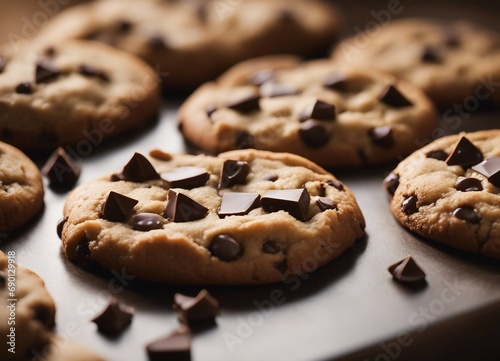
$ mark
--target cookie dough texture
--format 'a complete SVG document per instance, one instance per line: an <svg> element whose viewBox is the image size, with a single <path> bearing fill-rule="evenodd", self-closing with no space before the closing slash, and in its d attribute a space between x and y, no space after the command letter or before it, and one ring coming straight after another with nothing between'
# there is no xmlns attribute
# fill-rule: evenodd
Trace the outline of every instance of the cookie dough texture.
<svg viewBox="0 0 500 361"><path fill-rule="evenodd" d="M191 189L174 189L198 202L209 210L205 218L189 222L173 222L163 219L163 227L146 232L134 230L130 218L139 213L153 213L163 217L166 208L169 185L161 179L138 183L127 181L111 181L113 176L107 176L79 187L70 194L64 209L65 220L62 235L64 253L72 260L82 259L82 254L107 269L126 269L127 274L146 280L170 283L197 284L261 284L279 282L288 277L309 272L337 257L353 245L355 241L364 235L364 219L353 195L347 187L335 183L337 187L328 185L328 181L337 182L333 176L313 163L291 154L282 154L251 150L241 150L222 154L218 157L182 155L170 156L157 151L151 153L155 158L149 158L159 174L181 167L192 166L205 168L211 175L206 185ZM310 196L306 222L300 221L285 211L266 213L263 208L259 207L242 216L231 216L221 219L218 215L222 195L227 192L248 192L262 195L269 190L297 189L304 186ZM111 190L139 201L126 222L111 222L101 218L101 210ZM221 171L225 160L247 161L250 168L245 184L238 184L217 190ZM218 235L228 235L237 241L243 252L239 259L225 262L211 254L211 242ZM328 197L335 205L335 209L321 211L317 202L320 196Z"/></svg>
<svg viewBox="0 0 500 361"><path fill-rule="evenodd" d="M17 229L41 211L44 201L44 189L41 175L35 164L25 155L17 149L7 144L0 142L0 233L8 233Z"/></svg>
<svg viewBox="0 0 500 361"><path fill-rule="evenodd" d="M215 153L247 147L265 150L298 154L322 166L329 167L338 166L349 167L384 163L409 154L417 148L418 140L427 139L436 125L435 109L429 99L416 87L374 70L351 66L340 66L327 60L304 62L292 56L272 56L246 61L232 68L215 82L207 83L198 89L182 106L178 112L183 134L187 140L205 151ZM319 100L334 107L335 118L316 122L322 127L327 139L318 146L307 144L301 137L300 132L305 123L301 116ZM386 104L380 100L385 88L392 85L409 102L409 106L394 106ZM258 108L243 112L229 108L229 104L254 95L258 97ZM390 129L385 141L377 142L370 133L376 129ZM255 85L255 79L267 73L271 74L263 85ZM276 93L269 96L267 87L283 87L282 94ZM339 78L338 84L328 87L331 77ZM312 135L312 142L319 138Z"/></svg>
<svg viewBox="0 0 500 361"><path fill-rule="evenodd" d="M56 42L66 39L83 39L101 41L138 56L165 74L165 86L171 88L192 88L214 78L229 67L244 59L268 54L289 53L305 55L327 48L334 40L340 31L340 16L331 6L316 0L239 0L233 1L207 0L178 1L132 0L122 1L108 0L75 7L60 14L43 29L37 40L43 42Z"/></svg>
<svg viewBox="0 0 500 361"><path fill-rule="evenodd" d="M334 60L341 63L373 67L392 74L419 87L441 108L452 107L455 103L461 105L470 98L498 105L500 101L500 92L496 90L500 81L500 34L466 21L445 21L417 18L393 21L379 28L376 34L366 34L362 37L358 35L343 41L335 49L333 53Z"/></svg>
<svg viewBox="0 0 500 361"><path fill-rule="evenodd" d="M0 53L0 134L0 140L11 144L25 151L33 151L54 149L58 146L73 146L76 152L86 154L106 139L132 128L141 128L155 117L158 111L160 99L159 92L159 81L153 71L142 61L130 55L102 44L78 41L56 41L48 45L33 43L18 49L7 45Z"/></svg>
<svg viewBox="0 0 500 361"><path fill-rule="evenodd" d="M398 184L391 202L391 209L396 218L405 226L411 230L427 238L468 252L479 253L492 258L500 259L500 189L491 184L486 177L470 168L465 169L460 166L448 166L445 161L432 158L427 155L443 150L448 155L452 153L460 138L464 136L478 148L486 159L500 156L500 130L491 130L450 136L437 140L413 154L402 162L398 166L392 173L399 178ZM460 191L455 187L460 177L475 178L480 180L483 190L479 191ZM459 208L469 208L474 210L475 214L469 221L456 217L453 213ZM415 195L418 200L412 212L404 209L403 204L408 198Z"/></svg>

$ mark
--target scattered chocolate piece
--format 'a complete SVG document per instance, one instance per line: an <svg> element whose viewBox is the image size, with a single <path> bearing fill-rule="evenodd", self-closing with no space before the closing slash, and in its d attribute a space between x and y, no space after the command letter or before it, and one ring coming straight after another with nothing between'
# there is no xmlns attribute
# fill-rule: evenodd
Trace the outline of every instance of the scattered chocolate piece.
<svg viewBox="0 0 500 361"><path fill-rule="evenodd" d="M402 208L403 212L407 215L411 215L418 212L418 209L417 204L418 200L417 196L413 195L404 200L402 204Z"/></svg>
<svg viewBox="0 0 500 361"><path fill-rule="evenodd" d="M41 170L42 174L48 178L51 187L55 187L70 188L76 183L81 173L81 164L71 158L67 152L60 146L49 158Z"/></svg>
<svg viewBox="0 0 500 361"><path fill-rule="evenodd" d="M224 218L228 216L241 216L246 215L252 210L260 206L260 195L257 193L246 193L228 192L223 195L221 204L219 212L219 217Z"/></svg>
<svg viewBox="0 0 500 361"><path fill-rule="evenodd" d="M374 128L369 131L369 135L373 143L378 146L385 149L390 148L394 145L393 129L389 126L381 126L383 127Z"/></svg>
<svg viewBox="0 0 500 361"><path fill-rule="evenodd" d="M7 61L4 57L0 55L0 73L2 73L5 69L7 65Z"/></svg>
<svg viewBox="0 0 500 361"><path fill-rule="evenodd" d="M244 161L226 160L223 165L223 167L220 174L220 178L219 182L218 189L230 187L234 185L241 184L246 184L246 180L248 175L250 171L250 167L248 163Z"/></svg>
<svg viewBox="0 0 500 361"><path fill-rule="evenodd" d="M45 61L41 62L38 62L36 66L36 71L35 76L36 82L37 84L41 83L45 83L58 77L61 73L55 66L55 65L49 62Z"/></svg>
<svg viewBox="0 0 500 361"><path fill-rule="evenodd" d="M380 101L390 106L397 108L411 106L413 105L407 98L403 96L397 88L393 85L388 85L382 92L379 97Z"/></svg>
<svg viewBox="0 0 500 361"><path fill-rule="evenodd" d="M422 270L410 255L402 260L397 262L389 267L388 270L392 275L395 280L405 284L411 283L415 283L420 282L425 280L426 275L424 271Z"/></svg>
<svg viewBox="0 0 500 361"><path fill-rule="evenodd" d="M433 151L426 153L426 157L442 161L446 161L446 160L449 156L449 154L442 150L435 150L437 151Z"/></svg>
<svg viewBox="0 0 500 361"><path fill-rule="evenodd" d="M146 157L139 153L135 153L129 161L124 167L121 173L116 175L117 180L124 180L138 183L158 179L161 177L156 171L154 167Z"/></svg>
<svg viewBox="0 0 500 361"><path fill-rule="evenodd" d="M122 20L117 24L116 28L118 32L124 33L128 32L132 29L133 25L130 21L126 20Z"/></svg>
<svg viewBox="0 0 500 361"><path fill-rule="evenodd" d="M172 190L169 190L168 195L168 199L166 208L164 216L171 221L176 222L189 222L199 220L205 218L208 214L208 209L202 205L191 198L181 193L176 192Z"/></svg>
<svg viewBox="0 0 500 361"><path fill-rule="evenodd" d="M455 187L458 191L466 192L481 191L483 190L482 184L480 180L476 178L471 178L459 177L456 182Z"/></svg>
<svg viewBox="0 0 500 361"><path fill-rule="evenodd" d="M319 208L322 212L325 212L327 210L337 210L337 207L335 203L330 199L326 197L320 197L317 201L316 203Z"/></svg>
<svg viewBox="0 0 500 361"><path fill-rule="evenodd" d="M101 215L102 218L112 222L126 222L128 218L132 212L135 206L138 202L138 200L133 199L111 190L102 208Z"/></svg>
<svg viewBox="0 0 500 361"><path fill-rule="evenodd" d="M182 327L166 337L153 342L147 345L146 348L150 361L163 361L167 360L176 361L191 361L191 336L187 327Z"/></svg>
<svg viewBox="0 0 500 361"><path fill-rule="evenodd" d="M475 211L473 207L465 206L464 207L460 207L456 209L453 213L453 217L454 216L459 219L467 222L472 224L476 224L480 223L481 218L477 212Z"/></svg>
<svg viewBox="0 0 500 361"><path fill-rule="evenodd" d="M421 56L421 58L423 62L432 63L440 63L442 59L441 51L438 48L430 46L426 46L423 50Z"/></svg>
<svg viewBox="0 0 500 361"><path fill-rule="evenodd" d="M306 189L302 188L303 189L281 190L270 190L265 193L261 200L261 204L265 211L268 212L286 211L292 216L301 221L306 221L309 207L310 197Z"/></svg>
<svg viewBox="0 0 500 361"><path fill-rule="evenodd" d="M87 239L85 239L77 245L75 249L75 261L81 266L85 268L90 267L92 266L94 262L91 257L91 253L89 247L89 242L91 242Z"/></svg>
<svg viewBox="0 0 500 361"><path fill-rule="evenodd" d="M260 88L260 93L262 97L272 98L275 97L295 95L300 91L294 86L289 84L283 83L269 82L265 82Z"/></svg>
<svg viewBox="0 0 500 361"><path fill-rule="evenodd" d="M21 83L16 87L15 92L19 94L31 94L33 90L31 84L27 82L23 83Z"/></svg>
<svg viewBox="0 0 500 361"><path fill-rule="evenodd" d="M65 218L61 218L63 219L60 219L57 225L56 231L59 238L62 239L62 234L63 228L68 219Z"/></svg>
<svg viewBox="0 0 500 361"><path fill-rule="evenodd" d="M217 111L217 107L214 105L208 105L206 108L206 113L209 118L211 118L212 114L216 112Z"/></svg>
<svg viewBox="0 0 500 361"><path fill-rule="evenodd" d="M328 130L319 122L310 118L309 120L305 121L299 129L299 135L301 139L304 143L310 147L314 148L318 148L326 144L329 140L331 136Z"/></svg>
<svg viewBox="0 0 500 361"><path fill-rule="evenodd" d="M161 33L155 33L150 36L148 43L151 49L158 50L164 50L169 48L166 41L164 37Z"/></svg>
<svg viewBox="0 0 500 361"><path fill-rule="evenodd" d="M496 187L500 188L500 157L494 157L486 160L481 163L476 165L472 167L473 170L483 175L487 178L490 183Z"/></svg>
<svg viewBox="0 0 500 361"><path fill-rule="evenodd" d="M4 272L6 271L0 270L0 289L4 288L6 284L7 278L7 274Z"/></svg>
<svg viewBox="0 0 500 361"><path fill-rule="evenodd" d="M280 178L277 175L273 174L266 176L262 179L265 181L267 181L274 182L276 181Z"/></svg>
<svg viewBox="0 0 500 361"><path fill-rule="evenodd" d="M79 66L79 73L85 76L90 77L96 77L102 80L102 81L109 82L110 80L109 76L103 71L92 66L91 66L83 64Z"/></svg>
<svg viewBox="0 0 500 361"><path fill-rule="evenodd" d="M333 90L343 92L347 90L347 78L345 74L340 72L336 72L329 75L324 78L322 83L323 87Z"/></svg>
<svg viewBox="0 0 500 361"><path fill-rule="evenodd" d="M245 97L231 102L226 104L227 107L241 113L249 113L260 109L260 96L258 95L250 95Z"/></svg>
<svg viewBox="0 0 500 361"><path fill-rule="evenodd" d="M447 158L446 162L449 166L458 165L463 167L464 169L469 168L483 161L484 157L480 150L476 147L466 137L462 137L456 146L454 150L451 155Z"/></svg>
<svg viewBox="0 0 500 361"><path fill-rule="evenodd" d="M208 322L215 323L215 318L219 313L219 303L206 289L202 289L196 297L191 297L177 293L174 296L174 303L173 307L182 323L190 325L202 322Z"/></svg>
<svg viewBox="0 0 500 361"><path fill-rule="evenodd" d="M117 298L111 297L107 306L102 312L91 321L97 325L99 332L111 336L116 336L119 334L131 324L134 313L134 309L131 307L119 302Z"/></svg>
<svg viewBox="0 0 500 361"><path fill-rule="evenodd" d="M133 229L136 230L146 232L157 229L163 229L163 217L153 213L139 213L133 217L132 222Z"/></svg>
<svg viewBox="0 0 500 361"><path fill-rule="evenodd" d="M399 186L400 177L398 174L392 173L391 172L384 180L384 185L388 193L392 196L394 196L395 192Z"/></svg>
<svg viewBox="0 0 500 361"><path fill-rule="evenodd" d="M241 257L243 253L243 249L237 241L233 237L229 235L222 234L214 237L210 245L210 251L214 257L216 257L223 261L228 262L232 262L237 260Z"/></svg>
<svg viewBox="0 0 500 361"><path fill-rule="evenodd" d="M267 241L263 243L262 247L262 251L267 254L276 254L282 251L282 250L281 246L277 243L273 241Z"/></svg>
<svg viewBox="0 0 500 361"><path fill-rule="evenodd" d="M235 146L236 144L237 149L241 149L256 148L255 140L253 136L249 133L247 131L243 131L238 134L235 140Z"/></svg>
<svg viewBox="0 0 500 361"><path fill-rule="evenodd" d="M250 81L253 85L260 86L269 81L270 81L274 79L276 74L274 70L261 70L251 75L250 80Z"/></svg>
<svg viewBox="0 0 500 361"><path fill-rule="evenodd" d="M344 191L344 185L339 181L335 181L329 180L322 183L323 187L326 183L326 185L331 186L335 188L339 191Z"/></svg>
<svg viewBox="0 0 500 361"><path fill-rule="evenodd" d="M318 99L314 105L307 108L302 114L300 118L300 122L304 122L309 119L324 120L330 120L332 121L336 119L336 109L334 105L324 102Z"/></svg>
<svg viewBox="0 0 500 361"><path fill-rule="evenodd" d="M205 185L209 179L210 175L205 168L188 166L190 167L181 167L173 169L172 171L161 173L161 178L169 183L171 188L176 188L191 189L201 187Z"/></svg>

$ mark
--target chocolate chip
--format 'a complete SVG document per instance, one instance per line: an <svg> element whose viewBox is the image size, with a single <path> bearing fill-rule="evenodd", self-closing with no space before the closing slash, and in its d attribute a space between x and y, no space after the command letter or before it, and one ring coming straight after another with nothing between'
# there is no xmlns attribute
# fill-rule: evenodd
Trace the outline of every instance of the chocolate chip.
<svg viewBox="0 0 500 361"><path fill-rule="evenodd" d="M265 193L261 200L261 204L266 212L286 211L292 216L301 221L306 221L309 207L310 197L306 189L302 188L303 189L281 190L270 190Z"/></svg>
<svg viewBox="0 0 500 361"><path fill-rule="evenodd" d="M222 234L223 235L218 235L213 238L210 245L210 251L214 257L216 257L223 261L228 262L232 262L237 260L241 257L243 253L243 249L237 241L233 237L228 235Z"/></svg>
<svg viewBox="0 0 500 361"><path fill-rule="evenodd" d="M57 77L61 74L59 70L55 66L55 65L49 62L43 61L45 62L38 62L36 66L36 71L35 76L36 82L37 84L41 83L45 83L56 78Z"/></svg>
<svg viewBox="0 0 500 361"><path fill-rule="evenodd" d="M287 266L286 259L284 259L274 264L274 268L282 273L285 273L287 269Z"/></svg>
<svg viewBox="0 0 500 361"><path fill-rule="evenodd" d="M155 33L150 36L148 43L151 49L156 50L164 50L170 48L167 44L166 40L162 34L158 33Z"/></svg>
<svg viewBox="0 0 500 361"><path fill-rule="evenodd" d="M134 230L146 232L153 230L159 229L163 229L163 217L153 213L139 213L132 218L132 225Z"/></svg>
<svg viewBox="0 0 500 361"><path fill-rule="evenodd" d="M331 136L328 130L319 122L310 118L309 120L305 121L299 129L299 136L303 142L307 145L312 148L318 148L324 145L329 141Z"/></svg>
<svg viewBox="0 0 500 361"><path fill-rule="evenodd" d="M11 130L7 128L3 128L0 133L0 137L3 139L8 140L12 139L14 134L13 134L12 130Z"/></svg>
<svg viewBox="0 0 500 361"><path fill-rule="evenodd" d="M168 199L166 208L164 216L171 221L176 222L189 222L199 220L205 218L208 214L208 209L202 205L191 198L181 193L176 192L172 190L169 190L168 195Z"/></svg>
<svg viewBox="0 0 500 361"><path fill-rule="evenodd" d="M399 175L394 173L390 173L384 180L384 185L388 193L393 197L395 193L400 183L399 184L400 179Z"/></svg>
<svg viewBox="0 0 500 361"><path fill-rule="evenodd" d="M148 355L150 361L163 361L167 360L178 361L191 361L191 337L187 327L182 327L166 337L153 342L147 345L146 348Z"/></svg>
<svg viewBox="0 0 500 361"><path fill-rule="evenodd" d="M393 85L388 85L382 92L379 97L380 101L390 106L397 108L411 106L413 105L407 98L403 96L399 90Z"/></svg>
<svg viewBox="0 0 500 361"><path fill-rule="evenodd" d="M212 104L213 105L208 105L205 110L208 117L211 118L212 114L216 112L217 111L217 107L216 106Z"/></svg>
<svg viewBox="0 0 500 361"><path fill-rule="evenodd" d="M75 261L81 266L85 268L92 266L94 262L91 257L91 253L89 247L89 240L85 239L83 241L76 246L75 253Z"/></svg>
<svg viewBox="0 0 500 361"><path fill-rule="evenodd" d="M159 179L160 175L156 171L154 167L146 157L139 153L135 153L129 161L124 167L121 173L116 175L117 180L124 180L137 183L146 182L152 180Z"/></svg>
<svg viewBox="0 0 500 361"><path fill-rule="evenodd" d="M257 193L246 193L228 192L223 195L221 204L219 212L219 217L224 218L228 216L241 216L246 215L252 210L260 207L260 195Z"/></svg>
<svg viewBox="0 0 500 361"><path fill-rule="evenodd" d="M469 178L459 177L456 182L455 187L458 191L466 192L481 191L483 190L482 184L480 180L476 178Z"/></svg>
<svg viewBox="0 0 500 361"><path fill-rule="evenodd" d="M253 73L250 77L250 81L253 85L260 86L267 82L272 80L275 78L276 74L274 70L260 70L260 71Z"/></svg>
<svg viewBox="0 0 500 361"><path fill-rule="evenodd" d="M125 20L121 20L116 26L117 31L124 33L128 32L132 29L133 25L130 21Z"/></svg>
<svg viewBox="0 0 500 361"><path fill-rule="evenodd" d="M461 166L465 169L475 165L483 161L484 157L480 150L476 147L466 137L462 137L459 141L451 155L447 158L446 163L450 166L457 165Z"/></svg>
<svg viewBox="0 0 500 361"><path fill-rule="evenodd" d="M110 191L101 211L101 216L102 218L112 222L126 222L128 218L132 212L135 206L138 202L138 200L133 199L116 192Z"/></svg>
<svg viewBox="0 0 500 361"><path fill-rule="evenodd" d="M279 179L278 175L272 174L270 175L268 175L263 178L264 181L268 181L273 182L277 181Z"/></svg>
<svg viewBox="0 0 500 361"><path fill-rule="evenodd" d="M384 126L371 129L368 134L374 144L382 148L386 149L391 148L394 144L393 129L389 126Z"/></svg>
<svg viewBox="0 0 500 361"><path fill-rule="evenodd" d="M324 182L323 181L323 186L326 185L331 186L335 188L339 191L344 191L344 185L339 181L335 181L329 180Z"/></svg>
<svg viewBox="0 0 500 361"><path fill-rule="evenodd" d="M426 276L425 272L422 270L410 255L402 260L397 262L389 267L388 270L392 275L394 279L402 283L415 283L424 281Z"/></svg>
<svg viewBox="0 0 500 361"><path fill-rule="evenodd" d="M230 187L234 185L241 184L246 184L248 175L250 171L250 167L248 163L244 161L226 160L223 165L220 175L220 181L219 179L218 189Z"/></svg>
<svg viewBox="0 0 500 361"><path fill-rule="evenodd" d="M255 148L256 146L254 137L249 133L246 131L242 131L244 132L239 133L236 138L235 141L235 145L237 149L242 149Z"/></svg>
<svg viewBox="0 0 500 361"><path fill-rule="evenodd" d="M334 105L324 102L318 99L315 104L309 107L301 114L300 121L303 122L309 119L324 120L330 120L332 121L336 119L336 109Z"/></svg>
<svg viewBox="0 0 500 361"><path fill-rule="evenodd" d="M260 88L260 93L262 97L272 98L276 97L295 95L299 93L298 89L294 86L290 84L283 83L269 82L265 82Z"/></svg>
<svg viewBox="0 0 500 361"><path fill-rule="evenodd" d="M96 68L88 65L82 64L79 68L79 73L85 76L90 77L96 77L102 80L102 81L109 82L110 80L109 76L102 70Z"/></svg>
<svg viewBox="0 0 500 361"><path fill-rule="evenodd" d="M481 219L481 218L477 212L475 211L473 207L465 206L464 207L460 207L456 209L453 213L453 217L454 216L459 219L467 222L473 224L479 224Z"/></svg>
<svg viewBox="0 0 500 361"><path fill-rule="evenodd" d="M62 234L63 228L67 221L67 218L63 218L58 221L57 228L56 227L57 234L60 239L62 239Z"/></svg>
<svg viewBox="0 0 500 361"><path fill-rule="evenodd" d="M41 170L42 174L48 178L50 186L52 187L71 188L77 181L81 172L81 164L71 158L67 152L60 146L49 158Z"/></svg>
<svg viewBox="0 0 500 361"><path fill-rule="evenodd" d="M197 297L191 297L177 293L174 296L174 303L173 307L182 323L191 325L203 322L215 322L215 318L219 313L219 303L205 288L198 293Z"/></svg>
<svg viewBox="0 0 500 361"><path fill-rule="evenodd" d="M7 60L2 56L0 56L0 73L2 73L5 69L7 65Z"/></svg>
<svg viewBox="0 0 500 361"><path fill-rule="evenodd" d="M250 95L245 97L244 97L228 103L225 105L229 108L241 113L249 113L260 109L260 95Z"/></svg>
<svg viewBox="0 0 500 361"><path fill-rule="evenodd" d="M418 209L417 204L418 200L417 196L413 195L404 200L402 204L402 208L403 212L407 215L411 215L418 212Z"/></svg>
<svg viewBox="0 0 500 361"><path fill-rule="evenodd" d="M341 92L343 92L347 90L347 78L345 74L339 72L335 72L325 77L322 82L323 87L333 90Z"/></svg>
<svg viewBox="0 0 500 361"><path fill-rule="evenodd" d="M337 210L337 205L330 199L326 197L320 197L317 201L316 203L319 208L322 212L325 212L327 210Z"/></svg>
<svg viewBox="0 0 500 361"><path fill-rule="evenodd" d="M115 297L111 297L108 304L101 314L100 314L91 320L97 325L99 332L111 336L116 336L126 329L131 324L134 313L134 309L131 307L120 302Z"/></svg>
<svg viewBox="0 0 500 361"><path fill-rule="evenodd" d="M282 247L277 243L273 241L267 241L263 243L262 248L263 253L270 254L276 254L282 251Z"/></svg>
<svg viewBox="0 0 500 361"><path fill-rule="evenodd" d="M1 270L0 271L0 289L4 288L7 282L7 275L5 271Z"/></svg>
<svg viewBox="0 0 500 361"><path fill-rule="evenodd" d="M172 171L161 173L161 178L169 183L171 188L175 188L190 189L201 187L205 185L209 179L210 175L205 168L197 167L190 167L181 167L173 169Z"/></svg>
<svg viewBox="0 0 500 361"><path fill-rule="evenodd" d="M481 174L487 178L490 183L496 187L500 188L500 157L494 157L486 160L481 163L476 165L472 167L473 170Z"/></svg>
<svg viewBox="0 0 500 361"><path fill-rule="evenodd" d="M23 83L21 83L16 87L15 92L19 94L31 94L33 90L31 84L27 82Z"/></svg>
<svg viewBox="0 0 500 361"><path fill-rule="evenodd" d="M34 315L33 316L34 319L38 321L42 324L47 327L51 327L54 326L54 322L52 313L47 307L41 306L35 306L33 310Z"/></svg>
<svg viewBox="0 0 500 361"><path fill-rule="evenodd" d="M449 154L442 150L437 150L435 151L431 151L427 153L426 152L426 157L442 161L446 161L446 160L449 156Z"/></svg>
<svg viewBox="0 0 500 361"><path fill-rule="evenodd" d="M430 46L428 46L423 49L421 56L421 58L423 62L432 63L440 63L442 59L441 51L438 48Z"/></svg>

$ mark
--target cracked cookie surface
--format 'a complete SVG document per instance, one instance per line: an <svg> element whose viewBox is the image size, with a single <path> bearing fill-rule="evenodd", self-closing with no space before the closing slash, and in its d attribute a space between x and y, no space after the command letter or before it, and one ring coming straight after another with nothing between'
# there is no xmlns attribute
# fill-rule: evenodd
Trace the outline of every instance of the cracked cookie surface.
<svg viewBox="0 0 500 361"><path fill-rule="evenodd" d="M288 277L309 272L337 257L354 244L355 240L363 236L365 224L362 214L351 191L330 174L306 159L293 155L250 150L223 153L218 157L182 155L171 156L154 150L148 159L136 153L122 171L81 186L70 194L64 209L65 219L62 231L63 250L69 258L84 266L91 267L95 262L106 269L126 269L126 273L147 280L169 283L204 284L260 284L278 282Z"/></svg>
<svg viewBox="0 0 500 361"><path fill-rule="evenodd" d="M411 230L425 237L468 252L479 253L492 258L500 259L500 130L492 130L450 136L437 140L416 152L402 162L397 167L385 180L385 186L392 198L391 203L392 212L400 222Z"/></svg>

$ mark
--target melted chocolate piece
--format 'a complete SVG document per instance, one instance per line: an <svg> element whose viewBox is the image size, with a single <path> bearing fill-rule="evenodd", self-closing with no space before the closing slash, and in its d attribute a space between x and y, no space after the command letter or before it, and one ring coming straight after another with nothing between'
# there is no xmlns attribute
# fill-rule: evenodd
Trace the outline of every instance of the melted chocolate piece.
<svg viewBox="0 0 500 361"><path fill-rule="evenodd" d="M446 162L449 166L458 165L463 167L464 169L469 168L483 161L483 155L479 149L472 144L466 137L462 137L459 141L451 155L447 158Z"/></svg>
<svg viewBox="0 0 500 361"><path fill-rule="evenodd" d="M446 161L446 160L449 156L449 154L442 150L435 150L437 151L433 151L426 153L426 157L442 161Z"/></svg>
<svg viewBox="0 0 500 361"><path fill-rule="evenodd" d="M246 184L246 180L248 175L250 171L250 167L247 162L243 161L230 160L226 160L221 171L218 189L231 187L231 186L239 184Z"/></svg>
<svg viewBox="0 0 500 361"><path fill-rule="evenodd" d="M134 313L134 309L131 307L120 302L115 297L111 297L107 306L101 313L92 320L97 326L100 333L111 336L117 336L131 324Z"/></svg>
<svg viewBox="0 0 500 361"><path fill-rule="evenodd" d="M148 355L150 361L163 361L167 360L176 361L191 361L191 336L187 327L182 327L166 337L153 342L147 345L146 348Z"/></svg>
<svg viewBox="0 0 500 361"><path fill-rule="evenodd" d="M322 212L325 212L327 210L337 210L337 206L331 199L324 197L320 197L317 201L316 203L319 208Z"/></svg>
<svg viewBox="0 0 500 361"><path fill-rule="evenodd" d="M219 313L219 303L205 288L199 292L197 296L193 297L186 296L178 293L174 294L174 309L177 313L180 320L183 324L187 324L191 325L203 322L215 323L215 318Z"/></svg>
<svg viewBox="0 0 500 361"><path fill-rule="evenodd" d="M476 178L469 178L459 177L456 182L455 187L458 191L466 192L481 191L483 190L482 184L480 180Z"/></svg>
<svg viewBox="0 0 500 361"><path fill-rule="evenodd" d="M309 207L310 197L306 189L302 188L303 189L281 190L270 190L265 193L261 200L261 204L265 211L270 213L280 211L286 211L292 216L301 221L306 221Z"/></svg>
<svg viewBox="0 0 500 361"><path fill-rule="evenodd" d="M323 187L324 186L326 185L331 186L335 188L339 191L344 191L344 185L339 181L335 181L329 180L322 183Z"/></svg>
<svg viewBox="0 0 500 361"><path fill-rule="evenodd" d="M123 169L121 173L116 175L117 180L123 180L140 183L145 182L152 180L159 179L160 175L156 171L154 167L146 157L139 153L135 153Z"/></svg>
<svg viewBox="0 0 500 361"><path fill-rule="evenodd" d="M66 151L60 146L49 158L41 170L42 174L48 178L51 187L71 188L76 183L81 173L81 164L72 159Z"/></svg>
<svg viewBox="0 0 500 361"><path fill-rule="evenodd" d="M201 187L205 185L209 179L210 175L205 168L195 167L180 167L168 172L161 173L161 178L169 183L171 188L175 188L190 189Z"/></svg>
<svg viewBox="0 0 500 361"><path fill-rule="evenodd" d="M472 167L473 170L481 174L486 177L491 184L500 189L500 157L494 157L486 160L481 163L476 165Z"/></svg>
<svg viewBox="0 0 500 361"><path fill-rule="evenodd" d="M424 281L426 276L425 272L422 270L411 256L409 256L404 259L395 263L388 268L388 270L392 275L395 280L404 283L415 283Z"/></svg>
<svg viewBox="0 0 500 361"><path fill-rule="evenodd" d="M385 88L382 92L379 97L380 101L392 107L398 108L403 107L412 106L413 104L404 96L401 93L394 85L390 85Z"/></svg>
<svg viewBox="0 0 500 361"><path fill-rule="evenodd" d="M83 76L92 77L96 77L102 80L102 81L109 82L110 80L109 76L103 71L92 66L91 66L83 64L79 67L79 73L83 75Z"/></svg>
<svg viewBox="0 0 500 361"><path fill-rule="evenodd" d="M169 190L168 195L168 199L166 208L164 216L171 221L176 222L189 222L199 220L205 218L208 214L208 209L202 205L191 198L181 193L176 192L172 190Z"/></svg>
<svg viewBox="0 0 500 361"><path fill-rule="evenodd" d="M375 128L369 131L369 135L373 143L378 146L386 149L391 148L394 144L393 129L389 126L383 126L381 127Z"/></svg>
<svg viewBox="0 0 500 361"><path fill-rule="evenodd" d="M400 176L394 173L391 173L386 177L384 181L384 185L388 193L392 196L394 196L395 192L399 186Z"/></svg>
<svg viewBox="0 0 500 361"><path fill-rule="evenodd" d="M328 130L319 122L310 118L309 120L305 121L299 129L299 136L303 142L307 145L312 148L318 148L324 145L329 141L331 136Z"/></svg>
<svg viewBox="0 0 500 361"><path fill-rule="evenodd" d="M473 207L465 206L457 208L453 213L453 217L454 216L459 219L467 222L473 224L479 224L481 219L480 215L475 211Z"/></svg>
<svg viewBox="0 0 500 361"><path fill-rule="evenodd" d="M241 216L249 214L250 211L259 207L260 207L260 195L257 193L244 193L228 192L223 195L221 204L219 212L219 217L224 218L228 216Z"/></svg>
<svg viewBox="0 0 500 361"><path fill-rule="evenodd" d="M402 204L402 209L405 214L409 216L418 212L418 209L417 204L418 200L417 196L413 195L404 200Z"/></svg>
<svg viewBox="0 0 500 361"><path fill-rule="evenodd" d="M133 199L116 192L111 191L108 196L102 208L101 215L102 218L112 222L126 222L128 218L132 212L135 206L138 202L138 200Z"/></svg>
<svg viewBox="0 0 500 361"><path fill-rule="evenodd" d="M139 213L132 218L132 225L134 230L146 232L153 230L159 229L163 229L163 222L164 218L156 214L152 213Z"/></svg>
<svg viewBox="0 0 500 361"><path fill-rule="evenodd" d="M87 239L84 239L83 241L76 246L75 253L75 261L81 266L85 268L90 267L94 264L94 262L91 257L91 253L89 247L89 242L91 242Z"/></svg>
<svg viewBox="0 0 500 361"><path fill-rule="evenodd" d="M31 84L27 82L23 83L21 83L16 87L15 92L19 94L32 94L33 90Z"/></svg>
<svg viewBox="0 0 500 361"><path fill-rule="evenodd" d="M218 258L223 261L228 262L232 262L237 260L241 257L243 253L243 249L239 243L230 235L221 234L214 237L210 245L210 249L209 249L213 256Z"/></svg>
<svg viewBox="0 0 500 361"><path fill-rule="evenodd" d="M245 97L231 102L226 104L227 107L241 113L248 113L259 110L260 108L260 96L258 95L250 95Z"/></svg>
<svg viewBox="0 0 500 361"><path fill-rule="evenodd" d="M54 79L58 77L61 73L52 63L45 61L43 62L38 62L36 66L35 78L37 84L41 83L45 83Z"/></svg>

